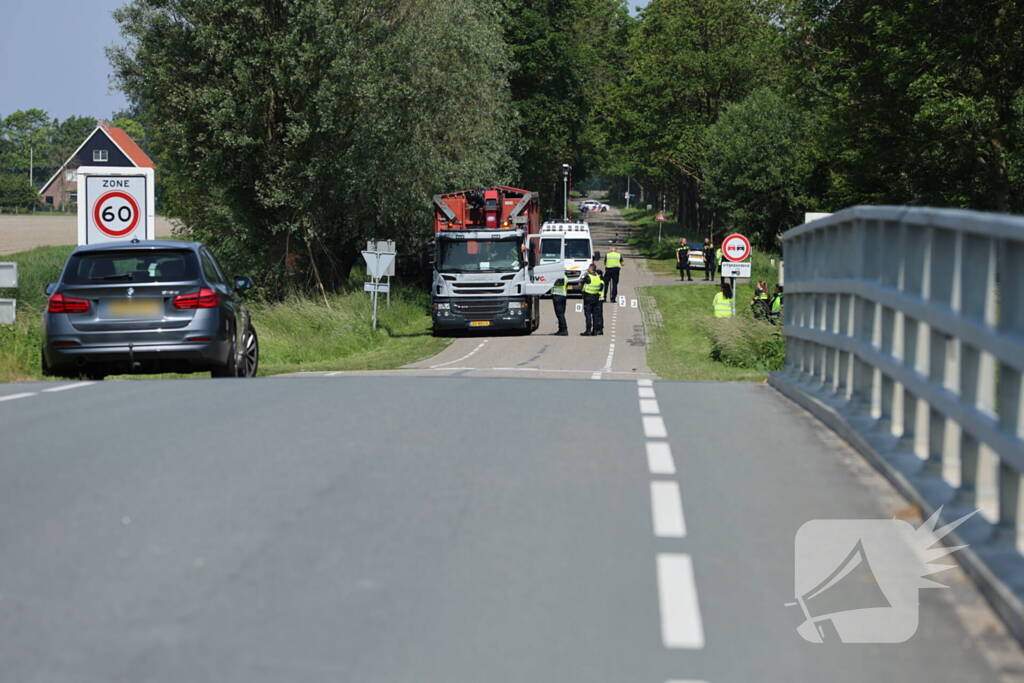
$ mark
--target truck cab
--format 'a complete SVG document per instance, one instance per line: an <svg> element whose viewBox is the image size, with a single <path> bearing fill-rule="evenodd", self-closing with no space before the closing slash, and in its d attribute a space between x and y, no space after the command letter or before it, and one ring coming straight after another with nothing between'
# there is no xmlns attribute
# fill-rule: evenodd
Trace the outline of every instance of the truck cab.
<svg viewBox="0 0 1024 683"><path fill-rule="evenodd" d="M582 293L582 277L592 262L594 253L589 225L586 221L576 220L548 220L540 228L540 264L556 263L559 259L559 251L562 250L568 294Z"/></svg>
<svg viewBox="0 0 1024 683"><path fill-rule="evenodd" d="M435 196L435 251L431 295L433 327L435 334L468 329L515 329L528 333L538 328L540 315L539 300L564 273L560 257L562 245L557 246L559 258L541 264L539 234L539 199L537 193L505 186L458 191Z"/></svg>

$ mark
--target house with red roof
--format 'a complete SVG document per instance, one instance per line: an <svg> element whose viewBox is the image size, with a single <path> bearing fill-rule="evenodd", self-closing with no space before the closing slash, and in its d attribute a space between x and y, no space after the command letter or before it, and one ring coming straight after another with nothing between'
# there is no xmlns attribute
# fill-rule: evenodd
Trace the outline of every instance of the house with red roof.
<svg viewBox="0 0 1024 683"><path fill-rule="evenodd" d="M108 121L100 121L95 129L38 192L42 202L49 206L64 208L77 202L77 169L82 166L140 167L155 168L155 164L148 156L128 135L123 129L112 126Z"/></svg>

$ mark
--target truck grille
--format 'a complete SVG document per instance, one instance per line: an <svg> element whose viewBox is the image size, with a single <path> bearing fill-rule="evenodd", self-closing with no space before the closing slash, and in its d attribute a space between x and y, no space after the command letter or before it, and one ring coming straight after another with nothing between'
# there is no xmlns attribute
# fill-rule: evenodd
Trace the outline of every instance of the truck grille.
<svg viewBox="0 0 1024 683"><path fill-rule="evenodd" d="M469 295L492 294L501 295L504 291L502 282L457 282L452 285L453 292L456 294Z"/></svg>
<svg viewBox="0 0 1024 683"><path fill-rule="evenodd" d="M464 315L471 315L491 316L500 314L508 311L508 305L507 301L496 301L487 300L483 301L452 301L451 306L453 313Z"/></svg>

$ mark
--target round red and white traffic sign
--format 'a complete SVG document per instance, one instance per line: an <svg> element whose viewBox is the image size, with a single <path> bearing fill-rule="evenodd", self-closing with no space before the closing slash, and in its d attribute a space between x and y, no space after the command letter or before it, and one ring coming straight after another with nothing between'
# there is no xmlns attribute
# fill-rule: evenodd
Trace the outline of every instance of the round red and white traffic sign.
<svg viewBox="0 0 1024 683"><path fill-rule="evenodd" d="M744 261L750 257L751 253L751 246L749 240L742 234L734 233L727 236L722 243L722 248L723 254L728 261L737 262Z"/></svg>
<svg viewBox="0 0 1024 683"><path fill-rule="evenodd" d="M94 204L93 215L94 224L103 233L111 237L122 237L132 232L139 223L140 213L140 208L138 203L132 195L126 192L117 190L104 193Z"/></svg>

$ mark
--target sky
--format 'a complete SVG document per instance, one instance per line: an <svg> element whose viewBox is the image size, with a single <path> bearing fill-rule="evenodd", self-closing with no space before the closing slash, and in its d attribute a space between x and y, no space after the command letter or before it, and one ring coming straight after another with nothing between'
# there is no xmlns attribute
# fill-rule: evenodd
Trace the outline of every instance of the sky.
<svg viewBox="0 0 1024 683"><path fill-rule="evenodd" d="M114 9L125 4L124 0L0 0L0 102L0 118L20 109L39 108L62 120L73 115L110 118L113 113L128 107L123 95L109 84L111 68L104 51L106 47L120 41L120 32L111 15Z"/></svg>
<svg viewBox="0 0 1024 683"><path fill-rule="evenodd" d="M0 15L5 19L0 24L0 118L20 109L39 108L62 120L73 115L110 118L112 114L127 107L126 99L110 83L111 68L105 53L105 47L121 41L120 34L111 11L125 4L124 0L0 0ZM633 12L647 3L632 1Z"/></svg>

